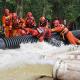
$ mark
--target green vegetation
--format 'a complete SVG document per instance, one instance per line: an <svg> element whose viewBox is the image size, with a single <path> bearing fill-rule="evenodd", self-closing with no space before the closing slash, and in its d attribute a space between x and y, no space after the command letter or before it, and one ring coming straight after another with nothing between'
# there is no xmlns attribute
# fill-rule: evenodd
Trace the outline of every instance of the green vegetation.
<svg viewBox="0 0 80 80"><path fill-rule="evenodd" d="M42 16L43 15L50 20L54 19L55 16L56 18L56 16L62 19L65 19L69 21L75 21L78 16L80 16L80 0L0 0L0 9L1 13L0 14L0 19L2 15L2 11L4 7L5 9L5 7L10 9L12 12L16 11L17 12L19 16L24 17L25 17L25 14L29 11L31 11L33 14L37 22L41 15Z"/></svg>

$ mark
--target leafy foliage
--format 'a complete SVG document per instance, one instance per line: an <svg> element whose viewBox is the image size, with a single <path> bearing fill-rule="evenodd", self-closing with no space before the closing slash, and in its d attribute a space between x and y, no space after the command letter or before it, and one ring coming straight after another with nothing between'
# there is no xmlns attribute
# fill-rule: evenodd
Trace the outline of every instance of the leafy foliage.
<svg viewBox="0 0 80 80"><path fill-rule="evenodd" d="M0 1L0 9L1 11L4 6L5 6L9 8L12 12L17 11L20 13L22 13L22 16L26 17L25 16L28 11L31 11L33 14L37 22L38 22L39 18L44 15L45 16L50 20L51 20L56 17L59 17L63 19L67 19L68 21L72 21L76 20L77 17L80 16L80 0L79 0L4 0ZM0 19L2 15L2 14L1 12L0 15ZM19 3L16 2L18 1Z"/></svg>

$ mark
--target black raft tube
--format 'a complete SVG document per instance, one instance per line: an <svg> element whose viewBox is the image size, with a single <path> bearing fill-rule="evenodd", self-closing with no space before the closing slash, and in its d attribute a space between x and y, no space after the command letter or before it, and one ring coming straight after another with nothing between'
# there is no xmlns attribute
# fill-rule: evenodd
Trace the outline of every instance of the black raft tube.
<svg viewBox="0 0 80 80"><path fill-rule="evenodd" d="M31 42L31 43L39 41L36 39L38 38L33 37L30 35L26 35L24 36L20 36L8 38L0 38L0 49L11 48L19 48L21 43L26 43Z"/></svg>
<svg viewBox="0 0 80 80"><path fill-rule="evenodd" d="M5 49L9 48L7 49L19 48L21 43L25 43L32 42L30 43L37 42L39 40L37 38L32 36L33 35L23 35L25 36L20 36L8 38L0 38L0 49ZM58 34L52 33L51 38L46 40L47 42L54 46L58 46L57 47L61 46L60 36Z"/></svg>
<svg viewBox="0 0 80 80"><path fill-rule="evenodd" d="M37 42L38 40L36 37L33 37L32 35L24 35L24 36L11 37L11 38L0 38L0 49L7 49L8 48L10 49L10 48L13 49L13 48L19 48L21 43L28 43L29 42L33 43L33 42ZM54 46L60 46L61 41L59 41L56 39L57 36L59 35L56 35L56 34L52 34L52 37L49 40L46 41L49 42L50 44L53 44ZM52 39L55 38L56 39L56 43L55 43L55 40ZM56 35L56 38L55 35ZM54 37L53 37L54 36ZM55 43L55 44L54 44Z"/></svg>

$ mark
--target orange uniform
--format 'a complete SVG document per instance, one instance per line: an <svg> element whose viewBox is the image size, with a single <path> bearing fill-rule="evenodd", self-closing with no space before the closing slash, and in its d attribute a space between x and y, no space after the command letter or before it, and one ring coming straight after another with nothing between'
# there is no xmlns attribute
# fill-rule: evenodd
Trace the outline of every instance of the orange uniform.
<svg viewBox="0 0 80 80"><path fill-rule="evenodd" d="M38 27L43 27L48 28L48 21L44 18L46 17L42 16L39 21Z"/></svg>
<svg viewBox="0 0 80 80"><path fill-rule="evenodd" d="M31 12L28 12L26 16L25 23L27 28L32 28L37 25L36 24L36 23L34 18Z"/></svg>
<svg viewBox="0 0 80 80"><path fill-rule="evenodd" d="M31 12L29 12L26 14L25 23L25 30L27 34L32 34L32 30L36 25L35 19L34 18Z"/></svg>
<svg viewBox="0 0 80 80"><path fill-rule="evenodd" d="M51 37L51 29L48 28L48 23L46 19L44 19L46 18L42 16L40 19L40 20L37 30L34 30L32 34L33 36L37 36L40 42L44 41L45 37L46 39Z"/></svg>
<svg viewBox="0 0 80 80"><path fill-rule="evenodd" d="M60 24L58 20L55 20L54 23L55 28L52 29L52 32L58 32L62 35L63 39L65 35L66 39L67 38L70 43L75 45L80 44L80 40L75 37L72 33L72 32L67 29L64 25Z"/></svg>
<svg viewBox="0 0 80 80"><path fill-rule="evenodd" d="M21 18L20 17L19 22L20 34L22 35L26 35L27 33L25 26L25 20Z"/></svg>
<svg viewBox="0 0 80 80"><path fill-rule="evenodd" d="M4 32L6 37L11 37L12 35L12 15L10 14L8 9L5 9L5 13L3 17L2 18L2 24L4 28ZM6 14L6 12L7 12L7 13Z"/></svg>
<svg viewBox="0 0 80 80"><path fill-rule="evenodd" d="M19 36L27 34L26 33L24 29L25 25L25 21L21 18L18 18L17 14L15 13L13 13L12 18L13 24L12 22L13 32L13 36Z"/></svg>
<svg viewBox="0 0 80 80"><path fill-rule="evenodd" d="M32 30L32 35L37 37L38 38L40 42L44 41L44 39L47 39L51 37L51 29L46 28L42 27L37 28L36 30Z"/></svg>
<svg viewBox="0 0 80 80"><path fill-rule="evenodd" d="M33 28L35 25L36 27L36 25L35 21L33 17L29 17L31 18L27 18L25 22L26 23L26 27L31 28Z"/></svg>

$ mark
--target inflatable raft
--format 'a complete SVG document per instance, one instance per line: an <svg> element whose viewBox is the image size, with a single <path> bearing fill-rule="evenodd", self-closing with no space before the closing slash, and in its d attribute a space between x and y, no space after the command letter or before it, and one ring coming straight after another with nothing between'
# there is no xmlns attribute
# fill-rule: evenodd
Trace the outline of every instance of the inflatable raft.
<svg viewBox="0 0 80 80"><path fill-rule="evenodd" d="M0 49L13 48L19 48L21 43L25 43L32 42L30 43L36 42L39 40L37 38L32 36L33 35L23 35L25 36L20 36L8 38L2 37L0 39ZM52 33L52 35L50 39L46 40L46 41L54 46L61 46L61 42L63 42L65 44L69 44L68 41L63 41L58 33ZM76 30L71 32L74 34L77 38L80 38L80 30Z"/></svg>

